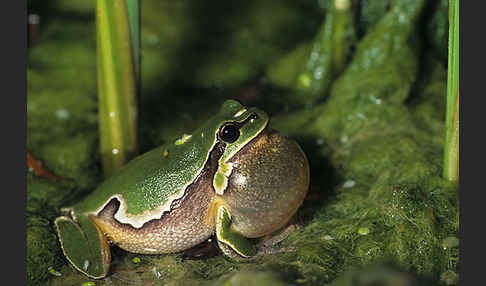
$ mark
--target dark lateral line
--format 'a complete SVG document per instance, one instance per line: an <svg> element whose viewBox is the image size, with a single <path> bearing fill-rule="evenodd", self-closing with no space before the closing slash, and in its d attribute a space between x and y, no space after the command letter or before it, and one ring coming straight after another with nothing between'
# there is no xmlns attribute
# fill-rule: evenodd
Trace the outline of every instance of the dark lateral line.
<svg viewBox="0 0 486 286"><path fill-rule="evenodd" d="M176 208L176 204L185 199L188 193L188 190L192 189L196 185L198 184L200 179L206 176L212 178L217 169L213 165L217 166L219 160L222 156L226 147L226 143L218 141L213 148L209 155L208 159L203 167L202 172L195 179L191 184L186 187L184 194L180 199L175 200L171 203L170 210Z"/></svg>

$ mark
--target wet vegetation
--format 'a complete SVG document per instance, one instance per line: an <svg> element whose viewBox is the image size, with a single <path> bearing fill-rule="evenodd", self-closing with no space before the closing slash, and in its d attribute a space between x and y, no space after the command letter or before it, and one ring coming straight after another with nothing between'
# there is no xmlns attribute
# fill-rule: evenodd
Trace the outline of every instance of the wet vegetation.
<svg viewBox="0 0 486 286"><path fill-rule="evenodd" d="M28 12L40 14L38 41L29 44L27 74L27 149L61 180L53 181L27 172L27 272L29 285L78 285L91 281L99 285L454 285L458 278L458 237L459 217L457 185L442 178L446 104L448 4L446 0L376 1L369 0L355 1L344 11L335 6L344 1L321 0L317 1L168 1L144 0L142 4L142 41L140 127L140 148L143 152L193 130L229 97L248 105L261 107L272 116L271 126L298 141L308 157L311 168L311 186L308 196L292 222L300 226L278 245L278 252L247 262L230 261L219 254L210 242L187 253L168 255L140 255L113 248L113 275L103 280L93 281L75 271L62 255L53 225L60 207L71 204L94 189L103 178L99 152L96 74L96 43L94 1L31 1Z"/></svg>

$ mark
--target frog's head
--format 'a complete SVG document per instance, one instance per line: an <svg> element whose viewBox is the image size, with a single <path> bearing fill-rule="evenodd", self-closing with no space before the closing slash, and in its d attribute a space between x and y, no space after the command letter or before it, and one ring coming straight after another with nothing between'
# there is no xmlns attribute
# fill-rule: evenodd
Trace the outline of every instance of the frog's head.
<svg viewBox="0 0 486 286"><path fill-rule="evenodd" d="M302 203L307 192L309 184L309 169L307 160L303 152L296 142L267 127L269 119L267 113L255 108L247 108L233 100L228 100L224 104L218 116L222 119L219 123L217 137L219 142L224 142L225 148L218 162L217 168L213 181L213 187L230 212L235 230L247 237L259 237L277 230L286 224Z"/></svg>
<svg viewBox="0 0 486 286"><path fill-rule="evenodd" d="M263 111L254 107L250 108L245 107L235 100L227 100L222 106L216 119L217 121L217 127L216 136L218 141L224 143L225 147L224 151L219 162L224 162L235 155L240 150L260 134L264 131L269 121L268 115Z"/></svg>
<svg viewBox="0 0 486 286"><path fill-rule="evenodd" d="M269 121L268 115L262 110L255 108L248 108L242 105L237 100L226 100L219 111L212 117L198 130L194 134L191 138L197 138L197 144L193 144L188 148L200 148L208 151L204 152L209 160L211 154L214 150L217 156L211 156L213 158L217 157L217 162L212 162L212 168L216 168L213 178L213 186L217 194L222 194L227 186L227 178L231 171L231 164L227 164L228 160L231 158L266 129Z"/></svg>

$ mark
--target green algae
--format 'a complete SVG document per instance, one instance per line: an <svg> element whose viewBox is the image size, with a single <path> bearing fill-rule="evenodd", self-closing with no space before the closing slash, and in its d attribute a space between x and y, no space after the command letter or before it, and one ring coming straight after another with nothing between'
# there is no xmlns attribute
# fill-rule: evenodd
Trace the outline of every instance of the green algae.
<svg viewBox="0 0 486 286"><path fill-rule="evenodd" d="M304 69L306 59L310 53L311 47L311 43L306 42L299 45L293 50L279 58L278 60L267 67L266 75L269 82L277 86L285 88L294 88L296 82L300 73L300 71Z"/></svg>
<svg viewBox="0 0 486 286"><path fill-rule="evenodd" d="M219 283L214 284L216 285L223 286L240 286L249 285L249 286L256 285L283 286L287 284L280 279L272 272L265 272L247 271L243 271L235 274L225 279Z"/></svg>
<svg viewBox="0 0 486 286"><path fill-rule="evenodd" d="M316 136L331 146L332 154L323 148L323 154L331 157L332 164L338 167L341 178L355 182L351 188L336 189L336 199L326 204L318 223L308 225L299 239L306 240L306 231L313 230L308 236L309 241L315 233L341 240L339 244L347 251L347 255L343 253L342 269L358 264L365 265L378 260L393 260L403 269L437 279L443 269L449 269L451 261L455 261L455 254L449 254L440 249L440 239L457 232L457 189L440 179L441 169L440 165L442 144L440 128L428 129L427 136L420 126L415 125L417 121L440 124L425 117L441 116L440 103L445 88L443 79L436 73L423 79L424 87L419 93L425 90L420 99L416 97L412 107L429 105L428 109L410 109L406 102L415 82L418 71L417 58L410 29L403 26L393 28L394 33L393 40L386 36L391 24L400 26L400 21L390 21L394 17L402 17L403 7L397 5L367 34L359 44L351 65L334 84L330 97L326 102L310 111L302 111L290 117L299 123L286 128L287 133L299 136ZM420 12L422 4L417 1L408 8L410 19L402 19L403 23L412 21ZM369 234L360 237L357 231L364 225L370 229ZM317 252L322 256L323 250L316 248ZM440 68L434 67L440 74Z"/></svg>
<svg viewBox="0 0 486 286"><path fill-rule="evenodd" d="M354 286L377 285L390 286L394 285L401 286L439 285L427 279L420 279L400 270L396 265L388 264L384 266L380 265L374 265L366 267L363 269L352 269L346 272L340 277L330 284L332 286Z"/></svg>
<svg viewBox="0 0 486 286"><path fill-rule="evenodd" d="M360 32L364 34L373 27L376 23L380 21L383 16L390 10L392 4L397 1L392 0L380 1L367 0L361 1L360 8L360 18L359 16L360 22Z"/></svg>
<svg viewBox="0 0 486 286"><path fill-rule="evenodd" d="M422 142L430 142L436 145L443 144L445 136L445 127L444 122L446 110L446 97L445 97L447 85L447 74L445 66L436 58L432 54L427 54L425 58L426 63L422 73L426 75L418 80L416 87L417 91L414 96L407 100L407 104L409 105L414 123L420 131L419 135ZM440 136L429 136L426 134L440 134ZM423 137L421 133L424 133Z"/></svg>
<svg viewBox="0 0 486 286"><path fill-rule="evenodd" d="M44 212L49 214L48 210L54 210L60 207L66 201L66 197L72 192L71 188L67 184L63 185L49 181L45 179L40 179L35 177L31 174L27 174L27 212L37 213L42 211L45 206L51 207ZM52 217L55 211L51 211L51 213L46 217Z"/></svg>
<svg viewBox="0 0 486 286"><path fill-rule="evenodd" d="M367 23L361 30L363 34L347 67L330 85L328 98L320 104L285 114L270 104L261 107L274 112L272 126L297 139L308 156L311 166L311 191L294 219L301 226L277 246L277 252L246 262L227 261L213 246L211 253L193 259L182 255L144 255L128 253L113 247L113 274L108 279L93 281L73 270L62 256L52 224L60 206L68 205L92 190L99 180L100 171L97 150L96 88L93 21L92 11L75 4L62 4L43 28L42 40L29 51L27 113L28 125L27 148L49 169L69 180L52 182L27 174L27 264L29 285L81 285L90 281L98 285L241 285L251 279L262 285L352 285L368 285L379 280L384 285L428 285L457 283L458 258L457 235L459 224L457 187L441 179L445 82L445 64L426 53L421 62L419 41L423 41L415 32L425 1L394 1L388 8L380 1L364 1L368 6ZM272 5L272 0L261 6L252 1L239 13L236 8L216 19L221 22L235 16L228 30L219 30L210 24L200 25L202 16L190 2L143 1L142 10L142 149L146 150L190 131L213 112L225 98L232 95L236 87L257 77L265 68L286 60L285 55L300 50L287 58L286 67L273 69L284 88L298 73L323 16L308 12L310 6ZM278 9L278 21L260 31L266 12ZM313 18L302 24L309 29L299 34L299 20ZM229 6L224 5L209 14L215 16ZM62 274L58 277L49 273L48 266ZM391 261L394 266L370 266ZM73 19L66 17L63 13L79 15ZM277 100L283 101L282 93L277 92ZM203 36L217 37L203 42ZM207 13L213 6L202 9Z"/></svg>
<svg viewBox="0 0 486 286"><path fill-rule="evenodd" d="M50 220L38 215L28 214L26 220L27 224L26 233L27 243L26 247L27 251L26 257L27 271L27 285L43 285L52 275L49 271L49 267L54 267L56 269L62 265L61 255L56 236L50 229Z"/></svg>

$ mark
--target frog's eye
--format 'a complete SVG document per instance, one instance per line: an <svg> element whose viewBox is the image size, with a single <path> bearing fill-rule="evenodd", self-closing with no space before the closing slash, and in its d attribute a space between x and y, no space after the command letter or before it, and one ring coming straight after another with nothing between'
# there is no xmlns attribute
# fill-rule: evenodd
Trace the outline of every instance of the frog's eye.
<svg viewBox="0 0 486 286"><path fill-rule="evenodd" d="M239 128L236 124L232 123L228 123L224 125L223 125L221 129L220 128L219 136L222 140L228 143L232 143L236 141L239 138L240 134Z"/></svg>

